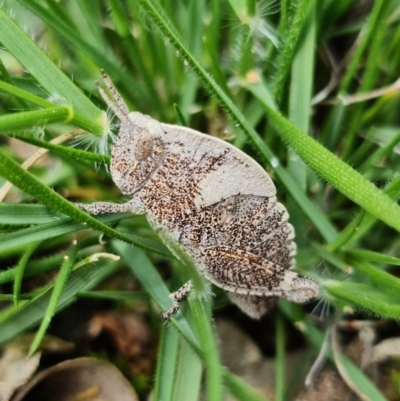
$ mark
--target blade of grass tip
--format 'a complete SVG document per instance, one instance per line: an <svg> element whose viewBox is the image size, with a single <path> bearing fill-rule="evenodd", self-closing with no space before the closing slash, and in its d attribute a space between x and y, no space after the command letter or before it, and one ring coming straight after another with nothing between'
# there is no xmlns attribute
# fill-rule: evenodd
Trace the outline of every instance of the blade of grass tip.
<svg viewBox="0 0 400 401"><path fill-rule="evenodd" d="M230 99L219 86L217 86L212 78L200 65L182 43L172 25L161 10L159 5L150 0L141 0L140 2L145 13L171 44L175 48L185 64L191 68L200 81L209 92L216 97L220 105L232 119L235 124L247 135L264 160L270 164L285 187L301 208L314 224L326 240L330 242L336 237L336 231L323 213L318 211L312 203L298 187L280 164L279 161L264 142L239 111Z"/></svg>
<svg viewBox="0 0 400 401"><path fill-rule="evenodd" d="M74 220L78 222L91 227L119 240L138 246L153 250L151 246L147 248L146 241L139 243L131 236L115 230L84 212L79 209L55 192L43 184L35 177L24 169L14 161L7 156L0 150L0 164L2 168L0 171L0 175L25 192L55 210L61 213L69 216Z"/></svg>
<svg viewBox="0 0 400 401"><path fill-rule="evenodd" d="M20 306L20 309L16 311L12 308L4 310L0 313L0 344L3 344L34 325L38 323L43 316L51 296L51 291L47 290L30 302ZM65 288L58 303L57 311L67 306L73 301L75 296L81 289L90 287L96 283L97 278L108 272L113 265L108 262L101 261L96 263L92 263L88 265L83 269L79 269L72 272Z"/></svg>
<svg viewBox="0 0 400 401"><path fill-rule="evenodd" d="M348 359L343 357L340 352L337 333L337 329L333 328L331 339L331 346L336 366L342 378L350 389L363 401L388 401L375 386L369 378Z"/></svg>
<svg viewBox="0 0 400 401"><path fill-rule="evenodd" d="M179 107L176 103L174 103L174 107L177 117L179 124L183 126L187 126L186 120L185 119L182 113L182 112Z"/></svg>
<svg viewBox="0 0 400 401"><path fill-rule="evenodd" d="M174 385L176 368L178 355L179 337L176 331L167 325L163 325L161 331L158 350L156 372L153 391L153 399L157 401L161 400L166 401L173 401L172 394Z"/></svg>
<svg viewBox="0 0 400 401"><path fill-rule="evenodd" d="M225 380L225 384L230 392L237 400L242 401L269 401L265 397L260 394L255 390L246 384L240 379L229 371L225 370L224 378Z"/></svg>
<svg viewBox="0 0 400 401"><path fill-rule="evenodd" d="M40 83L51 94L56 94L63 99L75 109L77 113L81 114L83 120L87 121L89 125L93 127L93 132L99 134L107 130L106 116L104 112L96 107L66 76L31 39L1 8L0 11L0 41L8 50Z"/></svg>
<svg viewBox="0 0 400 401"><path fill-rule="evenodd" d="M351 257L350 256L349 261L354 269L370 279L370 282L374 285L392 291L400 293L400 279L399 279L391 274L384 271L365 261L361 261L357 258Z"/></svg>
<svg viewBox="0 0 400 401"><path fill-rule="evenodd" d="M365 284L349 282L345 282L334 280L328 280L322 283L322 288L325 293L325 296L340 307L341 309L346 310L349 304L354 308L362 312L366 312L370 315L372 313L384 318L389 319L400 320L400 298L397 292L384 291L378 288Z"/></svg>
<svg viewBox="0 0 400 401"><path fill-rule="evenodd" d="M285 369L285 333L284 322L282 316L278 313L276 320L275 343L276 343L275 366L275 401L284 401L285 389L285 378L286 374Z"/></svg>
<svg viewBox="0 0 400 401"><path fill-rule="evenodd" d="M363 260L371 262L375 262L387 264L392 265L400 266L400 258L395 257L390 255L385 255L377 252L366 250L359 249L355 249L348 252L348 253L351 257L355 257L359 260Z"/></svg>
<svg viewBox="0 0 400 401"><path fill-rule="evenodd" d="M58 303L64 288L76 259L79 248L76 241L74 241L73 245L68 253L68 255L64 257L64 261L61 266L60 271L54 285L47 309L41 323L40 327L36 333L29 350L28 356L32 356L37 350L50 323L52 318L56 311Z"/></svg>
<svg viewBox="0 0 400 401"><path fill-rule="evenodd" d="M21 286L27 264L31 256L37 247L39 246L40 242L36 242L29 245L24 253L21 258L16 268L16 272L14 281L13 292L13 296L14 304L15 308L18 308Z"/></svg>
<svg viewBox="0 0 400 401"><path fill-rule="evenodd" d="M211 319L206 310L204 299L196 298L189 296L189 303L199 340L203 350L203 361L205 365L206 373L206 380L207 386L206 388L207 400L212 401L222 401L224 397L223 372L216 343L216 336Z"/></svg>
<svg viewBox="0 0 400 401"><path fill-rule="evenodd" d="M96 163L109 164L111 159L111 157L107 155L100 154L82 150L69 147L56 145L53 141L47 142L40 140L30 135L12 133L12 137L27 143L34 145L38 147L47 149L55 153L77 159L81 159Z"/></svg>
<svg viewBox="0 0 400 401"><path fill-rule="evenodd" d="M0 119L0 131L10 131L24 129L29 129L33 127L42 126L58 122L72 123L73 117L73 112L72 108L66 107L53 107L47 109L15 113L1 116Z"/></svg>
<svg viewBox="0 0 400 401"><path fill-rule="evenodd" d="M318 174L344 195L351 200L370 213L398 231L400 231L400 207L392 199L344 162L312 138L300 130L271 108L264 104L265 109L271 122L278 133L287 144L292 147L307 164Z"/></svg>
<svg viewBox="0 0 400 401"><path fill-rule="evenodd" d="M25 100L44 108L51 108L55 106L55 104L35 95L30 93L15 86L2 81L0 81L0 90L13 95L18 98Z"/></svg>
<svg viewBox="0 0 400 401"><path fill-rule="evenodd" d="M359 213L353 221L348 224L340 233L335 240L328 244L327 249L330 253L342 247L344 249L351 249L357 241L359 241L365 234L369 232L371 228L377 221L375 216L362 210ZM400 176L397 176L387 185L383 192L388 195L391 199L395 200L400 197Z"/></svg>

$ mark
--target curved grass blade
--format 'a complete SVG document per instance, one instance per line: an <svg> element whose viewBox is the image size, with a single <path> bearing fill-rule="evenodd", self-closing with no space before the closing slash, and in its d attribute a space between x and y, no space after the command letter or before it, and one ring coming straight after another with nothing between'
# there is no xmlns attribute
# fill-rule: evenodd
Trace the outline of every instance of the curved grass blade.
<svg viewBox="0 0 400 401"><path fill-rule="evenodd" d="M151 250L155 250L149 245L152 241L144 239L140 241L136 241L135 237L115 230L106 225L88 214L80 210L61 196L43 184L35 177L31 174L23 169L14 161L0 151L0 175L22 190L45 204L51 208L61 213L69 216L80 224L87 225L108 235L134 245Z"/></svg>
<svg viewBox="0 0 400 401"><path fill-rule="evenodd" d="M51 296L50 288L30 302L23 304L17 312L13 308L6 314L4 310L0 316L0 344L4 344L15 336L31 327L39 322L43 317ZM73 301L76 294L81 290L93 284L96 278L107 271L110 267L110 261L106 261L102 261L89 264L82 268L72 272L61 296L58 302L57 311L65 307Z"/></svg>
<svg viewBox="0 0 400 401"><path fill-rule="evenodd" d="M35 250L40 244L40 242L30 244L27 248L21 258L16 268L16 273L14 281L13 292L13 296L14 304L15 308L18 308L18 305L21 287L22 282L27 263L28 263L29 259Z"/></svg>

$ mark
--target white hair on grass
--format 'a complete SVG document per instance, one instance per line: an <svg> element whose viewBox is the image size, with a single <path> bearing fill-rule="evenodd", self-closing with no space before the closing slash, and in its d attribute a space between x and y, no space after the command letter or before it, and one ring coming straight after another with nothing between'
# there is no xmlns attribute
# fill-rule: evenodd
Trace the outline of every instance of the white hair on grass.
<svg viewBox="0 0 400 401"><path fill-rule="evenodd" d="M71 108L71 105L67 100L66 98L57 93L53 93L55 94L51 94L47 99L49 102L62 106L70 106Z"/></svg>
<svg viewBox="0 0 400 401"><path fill-rule="evenodd" d="M323 270L319 269L319 277L318 281L322 289L319 294L318 302L311 313L315 316L319 316L320 320L325 320L334 312L334 307L331 301L325 294L323 290L323 286L324 282L331 280L340 281L346 281L350 280L351 276L346 272L342 270L334 269L332 267L324 265ZM322 261L318 264L320 265L324 264L324 261Z"/></svg>

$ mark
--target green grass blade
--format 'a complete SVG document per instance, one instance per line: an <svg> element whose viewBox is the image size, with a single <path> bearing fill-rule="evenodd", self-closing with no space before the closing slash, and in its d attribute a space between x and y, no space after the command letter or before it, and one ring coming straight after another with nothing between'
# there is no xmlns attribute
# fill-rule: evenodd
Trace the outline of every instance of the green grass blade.
<svg viewBox="0 0 400 401"><path fill-rule="evenodd" d="M285 142L296 151L303 160L318 174L327 181L339 191L351 200L370 213L398 231L400 231L400 207L383 192L344 162L316 141L300 130L283 117L266 105L264 104L265 109L274 127Z"/></svg>
<svg viewBox="0 0 400 401"><path fill-rule="evenodd" d="M14 303L15 308L18 308L19 299L22 281L24 276L25 269L30 257L37 247L39 246L40 242L37 242L29 245L25 251L20 260L16 268L16 273L14 281L13 291L13 295Z"/></svg>
<svg viewBox="0 0 400 401"><path fill-rule="evenodd" d="M25 129L29 129L36 126L43 126L57 122L72 123L73 117L73 110L68 107L54 107L41 110L23 112L10 114L0 117L0 131L11 131Z"/></svg>
<svg viewBox="0 0 400 401"><path fill-rule="evenodd" d="M274 98L279 105L282 99L285 82L290 70L292 61L296 48L296 44L299 39L301 30L302 30L310 1L311 0L297 0L292 2L294 9L294 14L288 30L282 35L283 39L282 47L279 53L275 68L276 74L274 78Z"/></svg>
<svg viewBox="0 0 400 401"><path fill-rule="evenodd" d="M113 242L113 247L129 267L140 282L143 287L163 311L171 307L172 302L169 296L170 293L162 279L150 260L144 252L138 249L134 249L126 244L118 242ZM178 330L196 351L197 352L201 353L200 348L201 349L199 342L183 315L178 311L177 315L171 318L171 321Z"/></svg>
<svg viewBox="0 0 400 401"><path fill-rule="evenodd" d="M0 7L0 41L40 83L50 94L59 96L64 99L67 104L72 106L76 112L94 121L95 133L103 133L107 128L105 117L105 113L97 108L93 104L45 54Z"/></svg>
<svg viewBox="0 0 400 401"><path fill-rule="evenodd" d="M348 252L348 254L352 257L356 258L361 261L362 260L387 264L392 265L400 266L400 258L395 257L390 255L385 255L377 252L366 250L361 250L356 249L358 250L353 250Z"/></svg>
<svg viewBox="0 0 400 401"><path fill-rule="evenodd" d="M376 217L372 214L361 211L340 233L334 241L327 246L328 251L333 251L342 247L347 249L351 249L355 243L368 233L371 228L377 221ZM397 200L400 196L400 176L396 176L387 186L384 190L384 193L388 195L392 199Z"/></svg>
<svg viewBox="0 0 400 401"><path fill-rule="evenodd" d="M72 148L66 146L56 145L49 142L46 142L29 135L21 134L17 134L13 133L12 136L13 137L20 140L38 147L47 149L57 154L77 159L81 159L92 162L97 163L109 164L111 159L110 156Z"/></svg>
<svg viewBox="0 0 400 401"><path fill-rule="evenodd" d="M305 132L309 133L311 113L311 99L313 87L314 63L314 51L316 39L316 33L315 2L314 0L309 3L307 17L297 51L294 57L291 69L291 80L289 100L289 119L292 123ZM288 171L293 179L297 182L300 188L306 193L306 185L307 170L305 164L292 149L288 149ZM298 248L304 248L306 241L306 235L298 235L306 225L305 215L301 212L296 204L292 200L288 205L288 211L291 218L291 223L294 227L297 234L296 240Z"/></svg>
<svg viewBox="0 0 400 401"><path fill-rule="evenodd" d="M61 213L69 216L74 220L82 224L87 225L104 233L120 240L140 247L141 246L148 249L153 250L151 246L147 248L147 241L143 241L137 242L133 236L124 234L113 229L86 213L76 207L61 196L43 184L35 177L24 169L19 165L0 151L0 167L1 165L0 175L25 192L37 199L51 208Z"/></svg>
<svg viewBox="0 0 400 401"><path fill-rule="evenodd" d="M361 261L357 258L351 257L350 256L349 261L354 269L370 279L371 283L382 288L386 288L387 290L400 293L400 279L384 271L365 261Z"/></svg>
<svg viewBox="0 0 400 401"><path fill-rule="evenodd" d="M40 326L33 340L28 353L29 356L33 355L37 350L44 336L53 316L55 313L66 283L71 272L76 259L79 248L77 244L75 243L70 250L67 257L65 257L59 273L54 285L45 314L43 318Z"/></svg>
<svg viewBox="0 0 400 401"><path fill-rule="evenodd" d="M205 365L206 373L206 377L207 389L206 387L207 400L212 401L222 401L224 397L223 375L216 344L215 333L212 328L212 324L206 310L204 299L195 298L189 296L189 303L199 339L203 352L203 361Z"/></svg>
<svg viewBox="0 0 400 401"><path fill-rule="evenodd" d="M242 401L267 401L267 399L252 388L248 386L241 380L236 376L229 371L225 371L225 375L224 376L226 385L229 391L237 400Z"/></svg>
<svg viewBox="0 0 400 401"><path fill-rule="evenodd" d="M28 263L25 269L24 277L35 275L52 270L57 269L61 265L62 259L62 255L55 255L45 258L33 261ZM2 284L13 281L15 279L17 272L17 267L13 267L0 272L0 284Z"/></svg>
<svg viewBox="0 0 400 401"><path fill-rule="evenodd" d="M23 305L16 312L13 307L6 317L4 311L0 317L0 344L4 344L11 339L39 322L43 317L51 296L51 290L49 289L43 294L39 296L35 299ZM109 269L110 262L99 261L99 262L90 264L81 269L72 272L61 296L58 302L58 310L62 309L73 301L76 294L81 290L94 282L95 278L99 276Z"/></svg>
<svg viewBox="0 0 400 401"><path fill-rule="evenodd" d="M65 234L89 228L87 226L80 223L76 223L72 220L68 218L63 218L56 221L40 225L36 227L31 227L8 233L0 234L0 252L3 252L18 248L35 241L42 241ZM138 236L128 233L119 233L129 239L129 243L136 244L141 244L142 247L165 256L168 257L173 257L166 247L159 241L153 240L149 238ZM117 214L115 215L100 216L96 218L101 224L111 223L119 220L124 217L128 216L125 214Z"/></svg>
<svg viewBox="0 0 400 401"><path fill-rule="evenodd" d="M17 0L40 18L49 26L71 43L84 54L88 56L92 62L95 62L99 68L102 68L108 72L115 82L121 82L125 90L131 97L134 96L141 99L146 98L146 94L132 77L129 73L128 73L116 63L114 59L104 55L104 53L95 47L87 43L77 29L68 25L69 24L49 13L44 7L32 0ZM90 100L86 97L86 103ZM50 91L50 93L54 93L54 91ZM75 103L72 104L75 108ZM104 130L99 132L101 133L105 131Z"/></svg>
<svg viewBox="0 0 400 401"><path fill-rule="evenodd" d="M175 379L175 375L178 356L179 344L179 335L174 329L167 325L163 325L159 342L155 380L153 395L153 399L156 401L173 401L173 391Z"/></svg>
<svg viewBox="0 0 400 401"><path fill-rule="evenodd" d="M181 340L180 342L178 358L173 392L171 401L176 401L199 400L200 395L203 366L202 362L200 359L190 347L187 343Z"/></svg>
<svg viewBox="0 0 400 401"><path fill-rule="evenodd" d="M13 95L17 97L25 100L44 108L50 108L55 106L54 103L48 101L31 93L24 90L20 89L13 85L0 81L0 90Z"/></svg>
<svg viewBox="0 0 400 401"><path fill-rule="evenodd" d="M398 293L381 290L366 284L343 282L332 280L327 280L323 285L323 289L328 297L333 300L335 304L340 305L344 308L350 304L358 310L368 312L387 319L391 319L400 320L400 297Z"/></svg>

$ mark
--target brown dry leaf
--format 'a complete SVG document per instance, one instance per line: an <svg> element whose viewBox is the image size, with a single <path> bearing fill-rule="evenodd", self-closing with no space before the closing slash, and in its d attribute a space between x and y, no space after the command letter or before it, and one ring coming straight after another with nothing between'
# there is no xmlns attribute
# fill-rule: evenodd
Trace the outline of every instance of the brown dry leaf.
<svg viewBox="0 0 400 401"><path fill-rule="evenodd" d="M88 331L92 338L96 337L102 332L106 332L111 338L114 343L119 355L123 356L130 361L130 374L134 376L140 373L150 373L152 368L152 359L150 355L150 350L153 338L153 335L146 321L136 314L129 312L118 314L111 312L97 313L90 321Z"/></svg>
<svg viewBox="0 0 400 401"><path fill-rule="evenodd" d="M127 379L121 373L115 366L105 361L94 358L88 358L84 357L62 362L48 369L44 370L38 374L12 398L12 401L33 401L49 399L54 399L58 401L138 401L137 395Z"/></svg>
<svg viewBox="0 0 400 401"><path fill-rule="evenodd" d="M400 357L400 338L397 337L393 338L389 338L382 341L378 344L374 346L373 353L373 363L379 363L384 362L390 359Z"/></svg>
<svg viewBox="0 0 400 401"><path fill-rule="evenodd" d="M39 365L41 353L39 352L35 354L31 357L27 358L25 349L17 346L8 346L5 350L0 360L0 401L8 401L12 395L18 388L26 383L35 372Z"/></svg>

